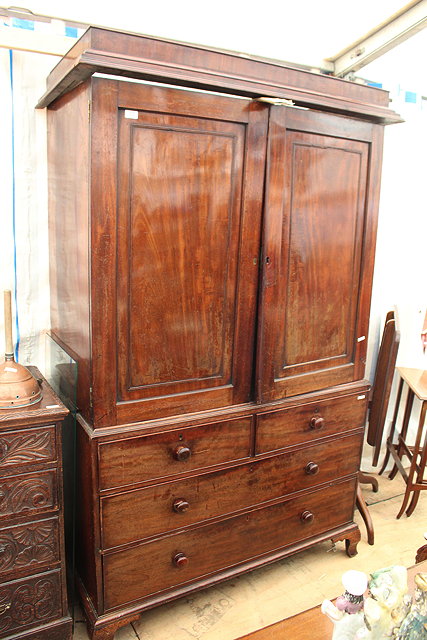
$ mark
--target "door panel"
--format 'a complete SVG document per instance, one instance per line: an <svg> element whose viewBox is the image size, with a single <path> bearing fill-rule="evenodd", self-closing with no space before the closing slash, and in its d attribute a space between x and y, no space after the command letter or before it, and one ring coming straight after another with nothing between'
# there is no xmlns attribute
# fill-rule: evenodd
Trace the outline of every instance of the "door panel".
<svg viewBox="0 0 427 640"><path fill-rule="evenodd" d="M369 277L369 270L363 270L364 245L373 239L366 235L367 215L368 170L371 147L366 123L355 122L350 130L344 118L273 106L270 117L264 231L263 282L262 286L258 354L259 396L263 401L308 392L357 379L364 374L359 362L364 356L365 336L359 334L361 319L369 317L369 303L361 303L359 293L363 277Z"/></svg>
<svg viewBox="0 0 427 640"><path fill-rule="evenodd" d="M187 387L189 383L215 385L232 383L231 361L233 354L233 321L235 309L236 272L241 201L243 125L221 126L220 131L197 130L198 121L156 116L144 116L144 125L132 125L129 163L132 167L129 203L130 242L129 251L129 337L128 384L130 389L175 383ZM140 313L142 300L149 313Z"/></svg>
<svg viewBox="0 0 427 640"><path fill-rule="evenodd" d="M118 258L117 289L118 327L118 401L156 400L149 407L141 404L134 410L142 417L180 413L197 409L199 397L204 408L243 402L250 399L256 294L258 273L257 260L261 219L263 174L253 175L265 152L265 141L267 110L246 100L209 96L209 107L206 94L202 94L198 105L198 94L167 89L167 99L159 100L162 89L135 85L133 91L141 94L141 110L119 108ZM126 96L134 106L138 99L127 85ZM155 92L156 100L147 98L149 92ZM155 103L163 107L156 112Z"/></svg>
<svg viewBox="0 0 427 640"><path fill-rule="evenodd" d="M287 286L286 297L288 301L283 326L283 355L274 376L290 375L345 363L352 354L354 338L353 333L357 299L363 214L359 209L359 197L363 204L365 194L366 162L361 144L298 132L290 132L287 137L287 157L291 167L290 184L288 272L285 277ZM365 179L361 181L361 172Z"/></svg>

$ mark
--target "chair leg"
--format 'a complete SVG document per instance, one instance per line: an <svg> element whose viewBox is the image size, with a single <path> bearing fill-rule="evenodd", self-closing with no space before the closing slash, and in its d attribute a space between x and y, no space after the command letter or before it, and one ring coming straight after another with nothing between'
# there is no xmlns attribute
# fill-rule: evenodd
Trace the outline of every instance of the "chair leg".
<svg viewBox="0 0 427 640"><path fill-rule="evenodd" d="M424 475L424 471L427 461L427 433L426 433L422 450L420 462L419 469L416 480L416 484L421 485L423 484ZM420 496L420 489L415 490L410 504L406 512L407 518L412 514L416 507ZM422 433L424 425L427 411L427 401L423 401L420 414L418 431ZM414 451L414 457L417 453Z"/></svg>
<svg viewBox="0 0 427 640"><path fill-rule="evenodd" d="M394 465L388 476L389 479L392 480L394 479L397 474L398 470L398 468L396 464L394 464Z"/></svg>
<svg viewBox="0 0 427 640"><path fill-rule="evenodd" d="M417 467L418 457L420 454L420 446L424 423L427 410L427 401L424 401L422 405L415 443L412 452L410 469L406 481L406 489L403 503L397 517L398 520L403 513L407 505L411 491L414 491L414 483L413 481ZM427 434L421 454L420 467L420 471L417 475L417 481L421 484L423 477L424 469L427 459ZM419 495L414 495L407 513L407 517L411 515L419 499ZM401 439L406 438L409 416L405 426L404 433L402 429ZM413 395L413 391L410 397L408 394L408 404L412 409ZM419 494L419 490L415 489L415 494ZM406 419L406 411L405 416Z"/></svg>
<svg viewBox="0 0 427 640"><path fill-rule="evenodd" d="M414 399L414 393L412 389L408 387L408 392L407 397L402 425L402 427L397 446L397 454L400 460L404 454L403 448L401 443L405 441L407 434L409 423L411 413ZM391 481L396 476L398 469L397 465L395 463L388 477ZM411 480L412 481L413 472L412 471ZM412 470L412 463L411 468Z"/></svg>
<svg viewBox="0 0 427 640"><path fill-rule="evenodd" d="M390 448L388 448L392 446L394 436L395 428L397 420L403 387L404 382L403 378L400 378L393 417L390 427L390 431L387 440L387 446L385 458L382 466L379 472L379 476L384 472L389 460L390 454Z"/></svg>
<svg viewBox="0 0 427 640"><path fill-rule="evenodd" d="M379 488L378 484L378 480L373 476L369 474L359 471L358 473L358 477L359 483L364 484L370 484L372 487L372 491L376 493L377 493Z"/></svg>
<svg viewBox="0 0 427 640"><path fill-rule="evenodd" d="M382 475L386 468L390 457L390 452L388 446L389 446L387 441L387 447L385 457L381 468L378 473L380 475Z"/></svg>
<svg viewBox="0 0 427 640"><path fill-rule="evenodd" d="M374 545L374 532L372 520L367 506L362 493L359 482L357 483L356 496L356 505L364 521L367 531L368 545Z"/></svg>
<svg viewBox="0 0 427 640"><path fill-rule="evenodd" d="M407 517L408 517L412 514L416 507L420 496L420 491L414 491L411 501L408 508L406 512Z"/></svg>
<svg viewBox="0 0 427 640"><path fill-rule="evenodd" d="M409 499L411 491L410 485L408 483L405 493L402 505L397 516L396 515L396 519L400 519L400 518L404 512L409 501Z"/></svg>

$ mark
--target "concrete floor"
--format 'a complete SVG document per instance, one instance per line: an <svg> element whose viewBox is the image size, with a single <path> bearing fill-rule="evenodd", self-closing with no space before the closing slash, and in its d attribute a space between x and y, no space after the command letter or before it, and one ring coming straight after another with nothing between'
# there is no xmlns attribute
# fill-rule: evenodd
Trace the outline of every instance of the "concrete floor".
<svg viewBox="0 0 427 640"><path fill-rule="evenodd" d="M380 488L376 495L367 485L363 490L373 521L375 532L375 546L368 546L366 539L366 530L358 512L355 517L361 529L362 539L358 546L358 555L351 559L346 556L343 543L338 543L334 549L330 542L322 543L311 549L217 586L152 610L142 615L139 621L118 631L114 640L233 640L245 634L316 605L326 598L332 598L342 592L341 574L350 568L368 572L393 564L414 565L416 549L425 543L423 535L427 527L427 495L422 495L415 512L409 519L405 516L396 520L403 496L404 484L400 476L391 481L379 476ZM81 612L76 608L74 640L88 640Z"/></svg>

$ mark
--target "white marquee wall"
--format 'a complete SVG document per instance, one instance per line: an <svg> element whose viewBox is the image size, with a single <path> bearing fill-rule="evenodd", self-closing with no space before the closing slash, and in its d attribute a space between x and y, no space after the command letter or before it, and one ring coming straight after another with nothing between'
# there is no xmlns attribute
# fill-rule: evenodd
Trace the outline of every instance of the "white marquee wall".
<svg viewBox="0 0 427 640"><path fill-rule="evenodd" d="M49 326L48 238L47 229L47 174L46 141L46 113L42 111L33 109L43 90L46 76L57 58L38 54L0 49L0 108L1 116L0 175L1 209L0 220L1 240L0 263L0 290L11 288L17 299L19 334L20 338L19 359L24 364L38 362L38 337L41 331ZM3 313L0 315L0 347L3 352ZM13 79L13 97L11 90L11 74ZM18 334L15 325L14 334L16 342ZM16 246L16 279L15 277L15 248ZM13 222L15 218L15 233L13 233ZM12 123L12 98L13 102L13 128Z"/></svg>

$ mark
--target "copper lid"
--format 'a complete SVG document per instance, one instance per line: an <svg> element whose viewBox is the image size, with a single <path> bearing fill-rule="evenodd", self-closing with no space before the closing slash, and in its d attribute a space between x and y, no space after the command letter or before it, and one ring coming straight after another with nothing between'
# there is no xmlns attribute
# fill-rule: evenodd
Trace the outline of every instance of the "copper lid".
<svg viewBox="0 0 427 640"><path fill-rule="evenodd" d="M4 293L5 340L6 351L5 360L0 366L0 409L10 409L28 406L39 402L42 396L41 389L37 381L24 366L14 361L13 353L12 334L12 324L11 291L7 289Z"/></svg>
<svg viewBox="0 0 427 640"><path fill-rule="evenodd" d="M16 362L12 359L7 359L0 366L0 409L12 409L31 405L40 401L42 396L42 391L37 381L24 366Z"/></svg>

